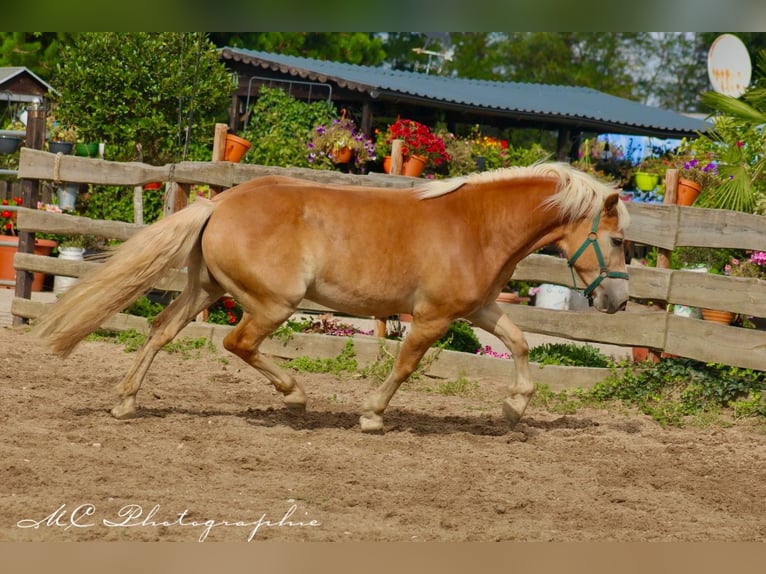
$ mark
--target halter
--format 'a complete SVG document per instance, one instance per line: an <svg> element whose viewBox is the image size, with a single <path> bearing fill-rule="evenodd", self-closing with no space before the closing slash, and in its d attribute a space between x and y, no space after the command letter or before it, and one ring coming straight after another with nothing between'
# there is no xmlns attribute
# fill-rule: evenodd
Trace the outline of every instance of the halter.
<svg viewBox="0 0 766 574"><path fill-rule="evenodd" d="M628 274L625 272L609 271L606 266L598 241L597 231L600 219L601 211L599 211L594 218L591 230L587 237L577 251L567 261L569 267L572 274L573 283L575 290L577 286L575 275L574 265L576 261L583 253L589 245L592 245L595 251L600 270L599 275L584 289L583 294L586 298L590 297L592 293L600 284L606 278L613 278L628 279Z"/></svg>

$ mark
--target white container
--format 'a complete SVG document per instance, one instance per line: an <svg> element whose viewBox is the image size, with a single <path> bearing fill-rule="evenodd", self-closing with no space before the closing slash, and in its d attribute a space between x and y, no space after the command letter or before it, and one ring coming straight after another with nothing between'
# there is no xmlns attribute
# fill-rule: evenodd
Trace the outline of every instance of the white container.
<svg viewBox="0 0 766 574"><path fill-rule="evenodd" d="M535 306L548 309L559 310L568 310L572 290L568 288L560 285L548 284L541 284L539 287L535 297Z"/></svg>
<svg viewBox="0 0 766 574"><path fill-rule="evenodd" d="M77 261L83 261L84 257L84 248L80 247L63 247L59 249L59 259ZM54 284L53 291L58 294L63 293L77 281L76 277L60 276L54 276Z"/></svg>

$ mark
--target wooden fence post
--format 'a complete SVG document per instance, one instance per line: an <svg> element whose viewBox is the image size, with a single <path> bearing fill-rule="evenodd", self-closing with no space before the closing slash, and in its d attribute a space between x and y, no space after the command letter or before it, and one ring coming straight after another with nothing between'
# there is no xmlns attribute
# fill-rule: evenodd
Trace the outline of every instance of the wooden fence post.
<svg viewBox="0 0 766 574"><path fill-rule="evenodd" d="M212 161L223 161L225 156L226 138L228 131L228 125L221 123L216 123L215 128L212 155ZM222 187L218 186L210 186L210 196L211 198L222 191Z"/></svg>
<svg viewBox="0 0 766 574"><path fill-rule="evenodd" d="M389 173L395 175L400 175L402 171L403 158L402 156L403 140L395 139L392 143L391 160Z"/></svg>
<svg viewBox="0 0 766 574"><path fill-rule="evenodd" d="M404 143L402 139L396 139L392 141L391 158L389 174L396 175L400 175L402 171L403 158L402 154L402 150ZM374 332L375 336L383 338L386 336L386 318L377 318L376 316L374 326Z"/></svg>
<svg viewBox="0 0 766 574"><path fill-rule="evenodd" d="M663 198L663 204L670 205L677 205L677 190L679 173L679 169L667 169L665 177L665 190ZM672 250L664 248L658 247L658 251L656 267L662 269L669 269ZM649 354L650 360L655 363L660 360L661 354L650 349ZM668 302L663 300L661 303L655 302L652 307L661 310L667 310Z"/></svg>
<svg viewBox="0 0 766 574"><path fill-rule="evenodd" d="M44 142L46 121L46 107L41 102L34 102L27 109L27 120L25 146L37 150L42 150ZM22 183L22 195L23 201L22 206L36 210L39 199L40 181L36 180L24 179ZM25 270L16 270L15 297L31 298L31 294L33 278L33 272ZM21 231L19 237L18 252L30 254L34 252L35 232ZM14 316L12 322L15 327L27 323L26 319Z"/></svg>

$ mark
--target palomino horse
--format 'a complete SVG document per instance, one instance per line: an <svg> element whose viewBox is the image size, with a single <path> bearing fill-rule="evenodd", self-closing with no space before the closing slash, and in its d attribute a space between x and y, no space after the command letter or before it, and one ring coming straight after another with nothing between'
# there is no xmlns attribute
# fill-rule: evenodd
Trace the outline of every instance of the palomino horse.
<svg viewBox="0 0 766 574"><path fill-rule="evenodd" d="M425 183L411 191L328 185L284 177L264 177L233 187L211 200L197 199L188 207L144 229L120 247L110 260L77 282L37 323L34 330L57 352L66 356L84 336L147 291L169 268L188 266L188 286L153 322L149 337L120 386L121 399L111 412L116 418L130 417L137 411L136 395L156 353L202 310L228 292L243 306L244 318L224 339L224 346L267 377L291 408L304 410L307 398L300 384L258 351L262 341L290 317L304 298L353 315L384 317L407 312L414 318L387 380L365 400L360 421L362 431L381 431L384 411L401 383L412 373L429 347L445 333L452 321L461 317L499 337L515 357L515 377L502 409L511 426L521 418L533 392L528 363L528 346L522 333L494 301L521 259L540 248L554 243L570 256L570 264L588 286L594 307L609 314L624 308L629 296L622 236L629 216L616 191L565 164L547 163Z"/></svg>

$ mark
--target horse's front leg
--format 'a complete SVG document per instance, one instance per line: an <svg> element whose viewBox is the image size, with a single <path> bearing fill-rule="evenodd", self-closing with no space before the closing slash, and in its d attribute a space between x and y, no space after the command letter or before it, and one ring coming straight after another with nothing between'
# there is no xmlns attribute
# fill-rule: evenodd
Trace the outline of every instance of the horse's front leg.
<svg viewBox="0 0 766 574"><path fill-rule="evenodd" d="M365 401L363 405L363 412L360 418L360 424L363 432L379 432L383 430L383 414L393 396L404 381L414 372L422 358L434 342L438 340L447 330L450 324L450 320L444 319L429 321L419 321L416 316L410 331L403 341L394 363L392 370L386 379Z"/></svg>
<svg viewBox="0 0 766 574"><path fill-rule="evenodd" d="M514 381L509 388L509 396L503 401L503 412L511 427L515 426L521 418L534 392L534 385L531 380L528 357L528 345L523 333L500 308L496 303L490 303L468 318L472 323L499 338L512 354L515 366L515 374Z"/></svg>

